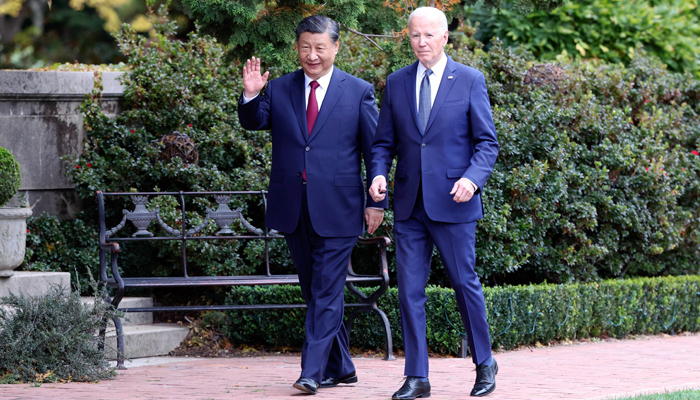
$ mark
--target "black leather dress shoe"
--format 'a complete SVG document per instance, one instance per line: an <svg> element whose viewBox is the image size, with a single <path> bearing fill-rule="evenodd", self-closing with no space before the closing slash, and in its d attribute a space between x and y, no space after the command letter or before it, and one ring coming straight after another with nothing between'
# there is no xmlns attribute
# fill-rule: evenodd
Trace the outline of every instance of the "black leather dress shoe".
<svg viewBox="0 0 700 400"><path fill-rule="evenodd" d="M475 384L470 395L477 397L485 396L493 392L496 386L495 377L498 372L498 366L496 360L493 359L491 366L477 366L477 375Z"/></svg>
<svg viewBox="0 0 700 400"><path fill-rule="evenodd" d="M319 383L314 380L309 378L305 378L301 377L293 384L293 387L305 393L314 395L318 393Z"/></svg>
<svg viewBox="0 0 700 400"><path fill-rule="evenodd" d="M320 385L321 388L335 387L339 384L349 384L359 382L355 371L354 371L344 376L339 378L329 377L324 377Z"/></svg>
<svg viewBox="0 0 700 400"><path fill-rule="evenodd" d="M392 400L410 400L418 398L426 398L430 397L430 390L431 390L429 381L423 382L421 378L413 377L408 376L404 382L403 386L396 392L392 395Z"/></svg>

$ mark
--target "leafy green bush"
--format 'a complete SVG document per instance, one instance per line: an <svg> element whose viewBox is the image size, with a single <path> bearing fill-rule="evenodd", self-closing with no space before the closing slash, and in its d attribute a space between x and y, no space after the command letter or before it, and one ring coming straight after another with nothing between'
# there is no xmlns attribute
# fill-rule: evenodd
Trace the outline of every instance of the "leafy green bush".
<svg viewBox="0 0 700 400"><path fill-rule="evenodd" d="M98 235L93 224L85 221L93 218L83 214L73 220L62 221L45 213L38 217L30 217L27 221L27 235L25 259L21 269L29 271L61 271L70 272L72 285L83 293L89 293L91 287L89 276L99 277Z"/></svg>
<svg viewBox="0 0 700 400"><path fill-rule="evenodd" d="M12 154L7 149L0 147L0 206L4 206L17 192L20 186L21 178L19 165Z"/></svg>
<svg viewBox="0 0 700 400"><path fill-rule="evenodd" d="M699 217L700 173L698 117L698 81L683 75L670 73L655 59L640 55L629 67L572 63L564 67L565 81L539 86L525 84L522 76L527 70L528 54L496 45L484 57L477 52L457 50L453 55L456 59L485 71L501 148L494 171L484 191L486 218L479 222L477 254L482 275L501 279L526 263L526 270L554 282L595 279L602 277L696 273L700 264L698 227Z"/></svg>
<svg viewBox="0 0 700 400"><path fill-rule="evenodd" d="M478 38L486 42L496 35L508 45L521 45L533 53L538 59L553 60L560 54L582 58L597 58L611 62L628 64L639 56L638 51L640 47L660 58L672 70L678 72L692 72L696 77L700 76L700 57L696 49L700 46L700 12L695 1L675 0L647 0L630 2L611 0L583 0L567 2L550 11L537 10L523 16L520 11L506 5L501 8L467 7L468 18L479 23Z"/></svg>
<svg viewBox="0 0 700 400"><path fill-rule="evenodd" d="M97 298L94 305L84 305L81 301L79 293L73 292L69 294L57 287L44 296L36 298L13 295L2 298L0 302L4 307L0 309L0 378L6 382L53 382L58 380L95 382L104 379L111 379L116 373L105 358L104 351L98 349L99 339L95 334L115 313L109 304Z"/></svg>
<svg viewBox="0 0 700 400"><path fill-rule="evenodd" d="M700 331L700 276L685 277L641 278L626 280L610 280L584 284L544 284L521 286L485 287L484 293L493 348L509 349L522 345L605 335L619 337L631 334L657 334L661 332ZM226 333L233 342L282 346L299 346L303 343L305 309L290 310L229 311ZM453 290L430 285L426 290L427 338L431 351L443 354L457 354L461 342L461 336L464 332ZM278 287L236 287L228 297L228 304L303 303L299 287L282 286ZM351 337L351 345L366 348L385 348L383 330L377 317L363 314L357 318ZM403 347L397 289L391 288L379 299L378 307L386 313L391 323L394 345L398 348ZM351 301L350 295L346 292L346 301Z"/></svg>

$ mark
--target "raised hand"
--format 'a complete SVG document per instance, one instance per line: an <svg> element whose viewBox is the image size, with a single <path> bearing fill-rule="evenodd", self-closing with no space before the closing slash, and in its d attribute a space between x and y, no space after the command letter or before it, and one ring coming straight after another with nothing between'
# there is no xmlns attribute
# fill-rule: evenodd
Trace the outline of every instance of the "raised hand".
<svg viewBox="0 0 700 400"><path fill-rule="evenodd" d="M243 68L244 97L253 98L262 90L266 83L270 72L268 71L261 75L260 64L260 59L252 58L253 59L248 59Z"/></svg>

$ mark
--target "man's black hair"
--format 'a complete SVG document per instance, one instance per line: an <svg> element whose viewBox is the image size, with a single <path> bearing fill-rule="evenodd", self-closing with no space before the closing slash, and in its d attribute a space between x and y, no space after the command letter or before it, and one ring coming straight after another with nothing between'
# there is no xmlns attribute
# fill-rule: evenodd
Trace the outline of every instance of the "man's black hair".
<svg viewBox="0 0 700 400"><path fill-rule="evenodd" d="M339 38L339 26L337 22L327 16L319 15L313 15L303 19L298 25L296 29L296 39L298 41L302 33L307 32L315 34L321 33L328 33L332 43L336 43Z"/></svg>

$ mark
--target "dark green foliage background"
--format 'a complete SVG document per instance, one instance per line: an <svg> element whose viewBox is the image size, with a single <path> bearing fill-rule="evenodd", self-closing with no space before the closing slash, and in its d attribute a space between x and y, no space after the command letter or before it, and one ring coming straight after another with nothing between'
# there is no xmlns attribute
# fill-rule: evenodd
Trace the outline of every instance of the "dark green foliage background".
<svg viewBox="0 0 700 400"><path fill-rule="evenodd" d="M484 291L492 345L496 349L509 349L522 345L605 335L619 337L631 334L653 334L700 330L700 278L696 276L681 277L643 278L557 285L551 284L516 286L486 287ZM304 339L304 309L295 310L235 311L228 312L226 333L234 342L301 347ZM453 290L430 285L426 290L427 339L430 350L442 354L457 354L464 333ZM298 287L282 286L278 287L237 287L229 295L227 304L304 304ZM350 345L354 347L386 349L383 330L378 317L360 314L351 333ZM395 349L403 347L397 289L391 288L379 300L378 307L386 313L390 321ZM346 302L352 301L352 297L346 292Z"/></svg>
<svg viewBox="0 0 700 400"><path fill-rule="evenodd" d="M31 260L31 270L38 271L57 271L70 272L73 286L80 289L82 293L90 293L90 282L99 276L99 261L97 249L99 244L98 235L94 221L94 217L83 212L74 220L61 221L57 217L46 214L36 217L30 217L27 221L28 227L25 260Z"/></svg>
<svg viewBox="0 0 700 400"><path fill-rule="evenodd" d="M478 38L487 43L494 35L510 46L523 46L541 60L553 60L564 52L570 57L585 59L600 59L613 63L623 63L627 65L639 56L638 52L640 48L659 57L672 71L693 73L696 77L700 76L700 58L697 49L700 44L700 9L697 1L677 0L652 0L630 1L604 0L583 0L566 2L553 10L537 10L524 14L515 2L506 1L498 8L479 6L466 7L467 18L479 25Z"/></svg>

